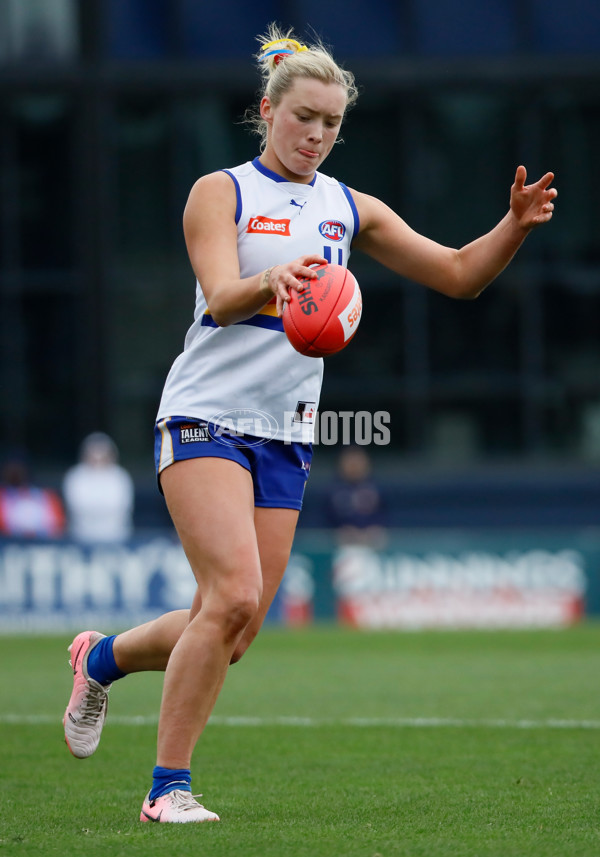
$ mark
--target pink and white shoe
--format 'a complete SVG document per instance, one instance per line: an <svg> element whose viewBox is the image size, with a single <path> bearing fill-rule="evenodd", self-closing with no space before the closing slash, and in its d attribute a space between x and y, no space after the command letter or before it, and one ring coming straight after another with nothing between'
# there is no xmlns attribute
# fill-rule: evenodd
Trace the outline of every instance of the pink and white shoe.
<svg viewBox="0 0 600 857"><path fill-rule="evenodd" d="M143 804L140 816L140 821L180 823L216 821L220 820L218 815L208 810L196 801L195 797L201 797L201 795L193 796L190 792L177 789L151 801L148 793Z"/></svg>
<svg viewBox="0 0 600 857"><path fill-rule="evenodd" d="M74 682L71 696L63 718L65 740L72 755L82 759L91 756L97 749L105 720L108 706L108 691L111 685L103 686L88 675L87 666L89 653L105 635L92 631L85 631L76 636L68 650L71 654L70 664L73 668Z"/></svg>

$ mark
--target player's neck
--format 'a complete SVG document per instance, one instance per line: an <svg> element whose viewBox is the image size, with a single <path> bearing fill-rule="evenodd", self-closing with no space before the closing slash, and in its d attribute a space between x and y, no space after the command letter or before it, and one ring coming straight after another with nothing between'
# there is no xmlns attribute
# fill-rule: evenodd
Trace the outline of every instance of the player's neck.
<svg viewBox="0 0 600 857"><path fill-rule="evenodd" d="M267 150L260 155L258 159L262 166L286 181L299 184L310 184L314 182L315 174L314 169L310 174L304 175L295 173L286 168L284 164L280 161L278 157Z"/></svg>

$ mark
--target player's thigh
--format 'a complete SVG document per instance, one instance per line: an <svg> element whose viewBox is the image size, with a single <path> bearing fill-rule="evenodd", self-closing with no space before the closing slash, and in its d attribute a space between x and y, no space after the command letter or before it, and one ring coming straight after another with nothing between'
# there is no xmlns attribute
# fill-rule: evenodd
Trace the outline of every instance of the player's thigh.
<svg viewBox="0 0 600 857"><path fill-rule="evenodd" d="M194 458L175 462L161 473L161 485L170 514L201 591L206 595L213 583L226 585L229 578L244 575L250 579L260 575L260 563L254 519L254 499L251 473L236 462L219 458Z"/></svg>
<svg viewBox="0 0 600 857"><path fill-rule="evenodd" d="M289 560L299 514L297 510L274 508L255 508L255 523L262 573L263 588L259 611L249 626L249 631L258 631L262 623L280 585Z"/></svg>

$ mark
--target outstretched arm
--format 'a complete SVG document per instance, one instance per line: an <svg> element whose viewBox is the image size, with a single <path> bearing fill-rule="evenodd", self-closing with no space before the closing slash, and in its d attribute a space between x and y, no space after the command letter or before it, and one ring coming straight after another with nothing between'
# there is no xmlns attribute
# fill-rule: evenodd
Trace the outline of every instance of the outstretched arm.
<svg viewBox="0 0 600 857"><path fill-rule="evenodd" d="M353 191L362 227L354 245L399 274L450 296L458 298L475 298L509 263L531 230L551 219L557 191L550 186L554 177L553 173L547 173L535 184L525 185L527 174L524 166L519 166L511 189L510 210L494 229L458 250L441 245L415 232L385 204L374 198Z"/></svg>

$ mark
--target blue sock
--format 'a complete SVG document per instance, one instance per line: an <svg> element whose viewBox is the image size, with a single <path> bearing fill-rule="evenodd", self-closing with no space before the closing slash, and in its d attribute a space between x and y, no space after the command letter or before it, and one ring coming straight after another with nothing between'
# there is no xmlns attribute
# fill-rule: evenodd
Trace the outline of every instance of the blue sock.
<svg viewBox="0 0 600 857"><path fill-rule="evenodd" d="M191 774L190 769L170 769L159 766L155 766L153 772L153 785L149 795L149 800L154 800L176 789L191 792Z"/></svg>
<svg viewBox="0 0 600 857"><path fill-rule="evenodd" d="M126 674L120 670L115 661L113 653L113 645L116 635L113 635L102 638L91 651L88 656L87 667L89 676L102 685L107 685L122 677Z"/></svg>

